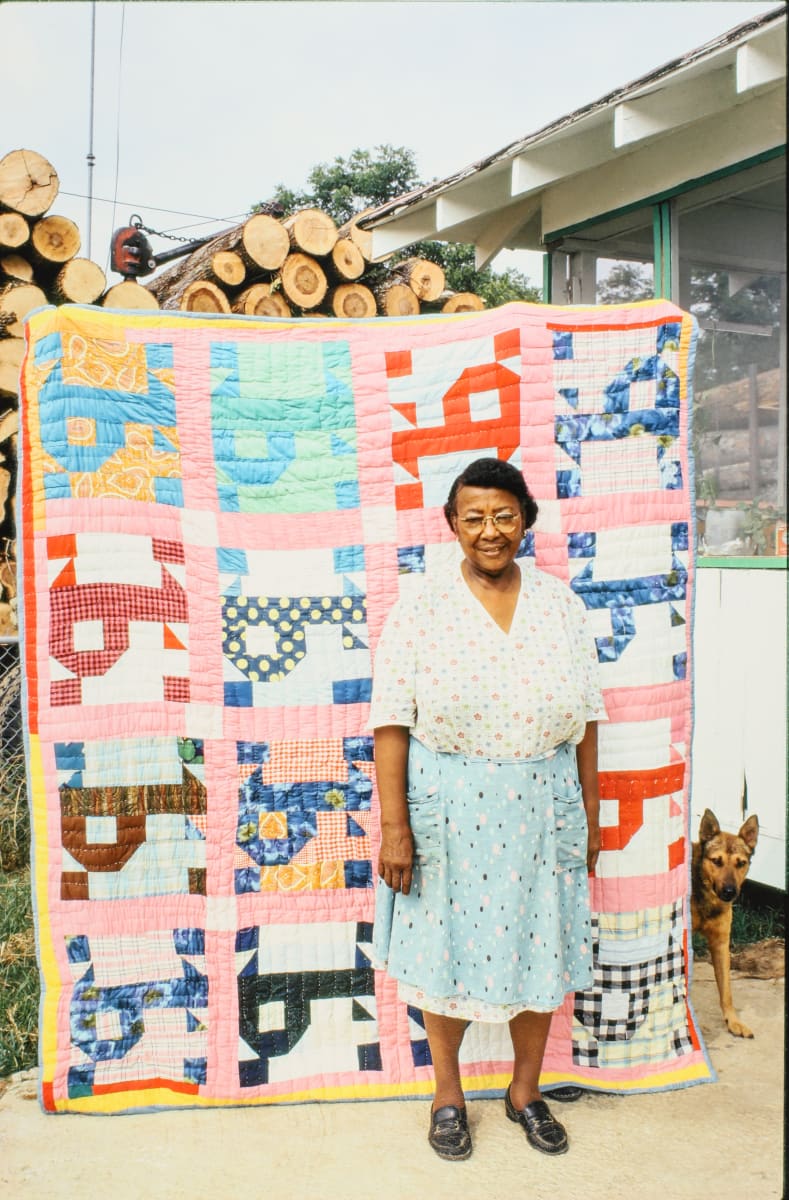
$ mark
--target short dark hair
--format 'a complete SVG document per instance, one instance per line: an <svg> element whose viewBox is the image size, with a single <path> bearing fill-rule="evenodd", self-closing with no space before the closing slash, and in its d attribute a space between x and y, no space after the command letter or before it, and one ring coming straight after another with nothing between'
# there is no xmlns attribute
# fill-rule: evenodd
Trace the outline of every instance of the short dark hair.
<svg viewBox="0 0 789 1200"><path fill-rule="evenodd" d="M475 460L465 468L452 484L449 495L443 509L448 524L452 527L452 519L456 514L456 499L458 491L464 486L497 489L509 492L518 499L526 530L535 524L538 513L538 506L528 488L521 472L511 464L497 458L486 457Z"/></svg>

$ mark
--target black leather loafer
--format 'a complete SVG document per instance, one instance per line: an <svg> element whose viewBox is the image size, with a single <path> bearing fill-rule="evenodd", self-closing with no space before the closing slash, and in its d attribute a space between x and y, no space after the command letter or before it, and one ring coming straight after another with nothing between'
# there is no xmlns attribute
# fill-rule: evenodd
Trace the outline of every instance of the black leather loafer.
<svg viewBox="0 0 789 1200"><path fill-rule="evenodd" d="M526 1134L527 1139L532 1146L542 1152L551 1155L564 1154L568 1149L568 1141L566 1130L552 1115L545 1101L541 1100L534 1101L520 1110L515 1108L510 1097L510 1089L508 1088L505 1097L505 1108L507 1117L512 1121L521 1124Z"/></svg>
<svg viewBox="0 0 789 1200"><path fill-rule="evenodd" d="M565 1103L575 1102L581 1099L584 1094L584 1089L574 1085L565 1085L547 1091L546 1095L549 1099Z"/></svg>
<svg viewBox="0 0 789 1200"><path fill-rule="evenodd" d="M428 1140L435 1153L443 1159L454 1161L466 1160L472 1153L472 1144L467 1121L466 1107L443 1106L432 1112Z"/></svg>

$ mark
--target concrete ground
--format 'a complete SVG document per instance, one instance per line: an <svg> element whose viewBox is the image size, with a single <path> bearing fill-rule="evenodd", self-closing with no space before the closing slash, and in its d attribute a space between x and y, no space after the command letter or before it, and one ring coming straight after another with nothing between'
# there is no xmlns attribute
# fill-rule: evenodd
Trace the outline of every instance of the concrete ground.
<svg viewBox="0 0 789 1200"><path fill-rule="evenodd" d="M422 1100L179 1111L105 1118L77 1115L44 1116L37 1103L34 1071L13 1078L0 1096L0 1194L12 1200L138 1200L235 1200L239 1197L264 1200L353 1200L357 1197L395 1197L399 1200L677 1200L743 1195L755 1200L778 1200L783 1195L784 979L734 978L735 1004L756 1038L747 1041L729 1036L721 1021L711 966L696 961L691 998L720 1081L674 1092L623 1097L590 1095L573 1105L555 1105L571 1136L570 1153L552 1160L530 1148L519 1128L505 1119L502 1100L474 1101L469 1105L474 1154L466 1163L443 1163L426 1143L429 1105Z"/></svg>

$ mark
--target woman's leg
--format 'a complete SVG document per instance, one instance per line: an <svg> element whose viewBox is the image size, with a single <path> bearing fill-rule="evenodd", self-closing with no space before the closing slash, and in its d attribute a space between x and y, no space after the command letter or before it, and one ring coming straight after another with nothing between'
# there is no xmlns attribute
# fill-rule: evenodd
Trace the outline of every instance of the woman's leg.
<svg viewBox="0 0 789 1200"><path fill-rule="evenodd" d="M547 1013L525 1011L512 1018L509 1024L514 1053L513 1075L510 1091L510 1098L515 1108L520 1110L536 1100L540 1099L539 1080L545 1048L553 1014Z"/></svg>
<svg viewBox="0 0 789 1200"><path fill-rule="evenodd" d="M434 1068L436 1085L435 1096L432 1108L433 1112L446 1105L462 1107L465 1101L460 1079L459 1052L468 1021L423 1011L426 1033Z"/></svg>

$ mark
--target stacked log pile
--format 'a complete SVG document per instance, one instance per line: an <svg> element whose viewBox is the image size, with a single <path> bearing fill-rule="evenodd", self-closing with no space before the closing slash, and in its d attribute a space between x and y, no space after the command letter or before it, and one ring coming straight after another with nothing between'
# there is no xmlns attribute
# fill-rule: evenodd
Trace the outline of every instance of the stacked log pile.
<svg viewBox="0 0 789 1200"><path fill-rule="evenodd" d="M24 349L24 318L34 309L49 303L77 302L94 303L104 294L107 284L103 270L95 263L79 256L81 232L73 221L50 211L60 189L56 170L42 155L30 150L15 150L0 159L0 636L16 633L16 595L14 493L16 474L18 427L18 381Z"/></svg>
<svg viewBox="0 0 789 1200"><path fill-rule="evenodd" d="M122 309L161 309L282 317L325 317L354 318L413 315L423 311L457 312L482 309L485 303L473 293L449 293L441 266L418 257L389 266L372 256L372 235L358 225L363 213L339 228L331 217L317 208L307 208L281 219L261 211L207 242L143 284L128 278L110 287L100 265L80 255L80 231L73 221L50 211L58 195L59 179L54 166L35 151L21 148L0 157L0 636L16 633L15 536L14 497L17 458L19 374L24 350L24 317L44 304L82 303Z"/></svg>
<svg viewBox="0 0 789 1200"><path fill-rule="evenodd" d="M372 258L371 234L358 226L359 216L339 228L330 215L316 208L305 208L281 220L261 212L202 246L146 284L162 308L189 311L236 313L263 316L324 316L346 318L416 315L421 311L457 312L483 309L484 303L475 293L449 293L441 266L420 257L390 265Z"/></svg>

